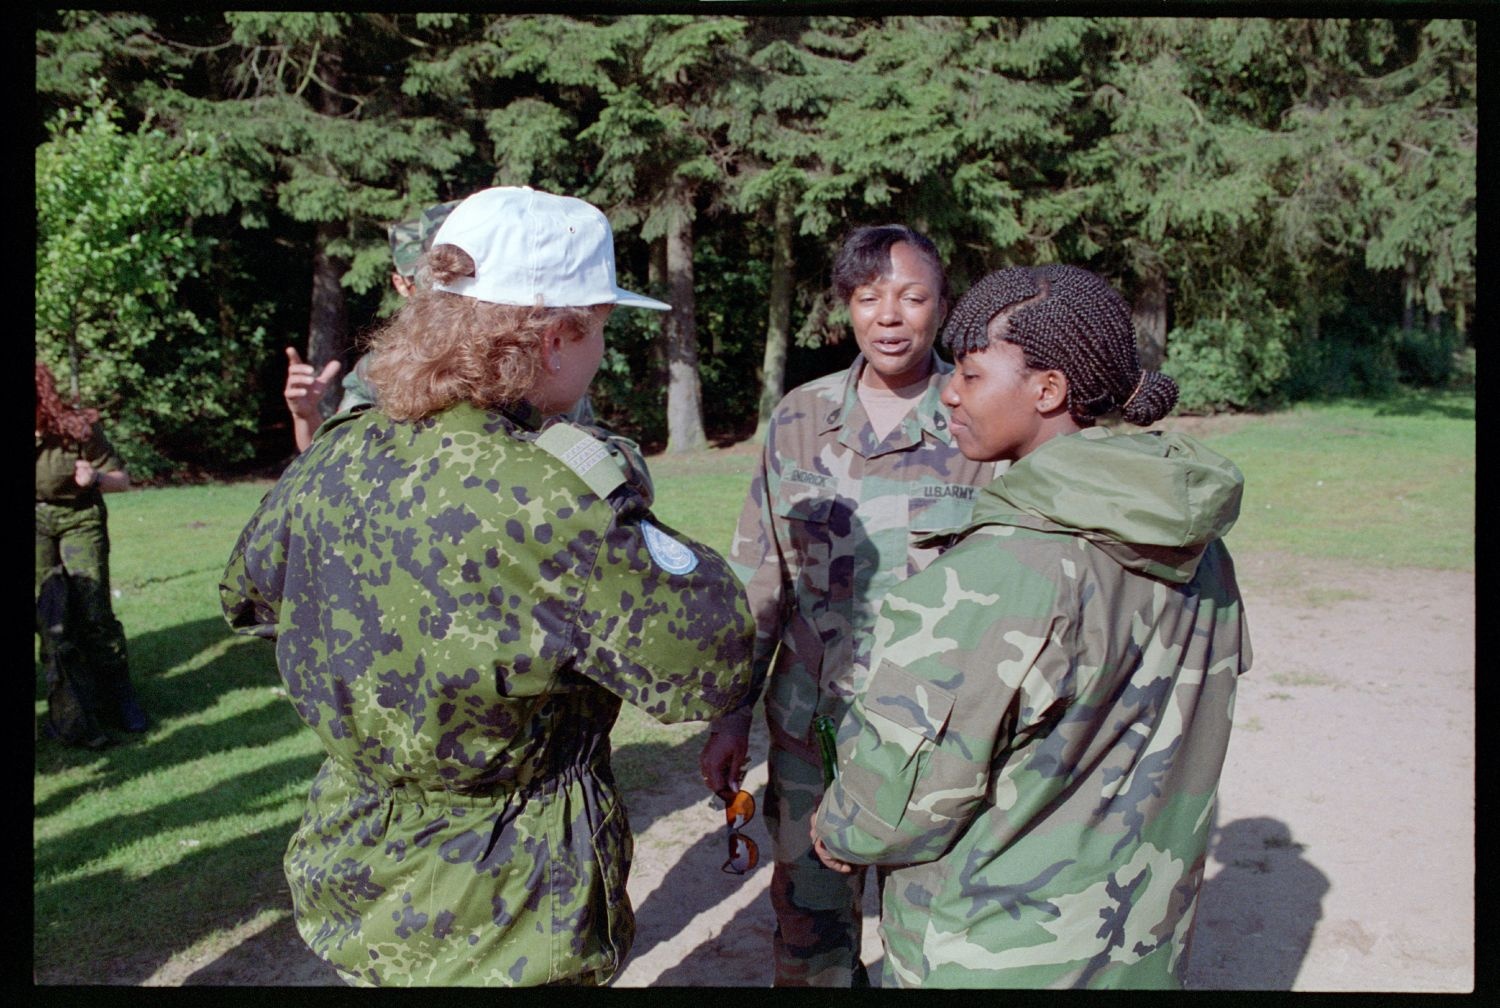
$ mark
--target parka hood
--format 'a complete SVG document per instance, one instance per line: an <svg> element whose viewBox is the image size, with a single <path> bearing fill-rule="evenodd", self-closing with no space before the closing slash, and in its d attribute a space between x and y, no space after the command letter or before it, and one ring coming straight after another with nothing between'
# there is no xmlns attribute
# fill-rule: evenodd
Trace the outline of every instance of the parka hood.
<svg viewBox="0 0 1500 1008"><path fill-rule="evenodd" d="M1234 463L1186 435L1173 432L1112 433L1105 428L1095 427L1051 439L1015 463L977 495L971 526L1002 524L1085 536L1124 567L1176 584L1190 581L1207 544L1228 534L1239 514L1244 478Z"/></svg>

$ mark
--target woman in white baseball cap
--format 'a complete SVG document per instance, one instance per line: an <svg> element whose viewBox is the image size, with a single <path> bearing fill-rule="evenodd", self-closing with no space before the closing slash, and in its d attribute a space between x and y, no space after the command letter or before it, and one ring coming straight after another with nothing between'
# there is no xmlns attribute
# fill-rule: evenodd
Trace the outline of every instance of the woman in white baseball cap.
<svg viewBox="0 0 1500 1008"><path fill-rule="evenodd" d="M525 400L549 416L569 408L588 387L603 356L603 325L616 304L665 311L670 305L617 286L612 232L604 214L586 201L523 187L495 187L478 192L459 204L443 222L423 263L431 288L419 292L372 342L371 381L383 389L380 408L398 419L417 419L457 400L480 406Z"/></svg>
<svg viewBox="0 0 1500 1008"><path fill-rule="evenodd" d="M495 188L468 197L444 221L423 266L429 276L372 341L370 373L377 404L330 420L267 496L241 536L220 584L226 618L241 633L276 639L277 664L289 698L328 752L284 861L299 932L350 983L441 985L603 984L628 955L635 924L625 887L633 840L610 767L609 733L623 700L666 722L713 719L737 705L748 686L754 625L738 581L719 554L657 523L639 478L607 442L557 416L585 392L602 358L604 321L617 304L661 310L668 306L616 285L611 229L600 211L583 201L524 188Z"/></svg>

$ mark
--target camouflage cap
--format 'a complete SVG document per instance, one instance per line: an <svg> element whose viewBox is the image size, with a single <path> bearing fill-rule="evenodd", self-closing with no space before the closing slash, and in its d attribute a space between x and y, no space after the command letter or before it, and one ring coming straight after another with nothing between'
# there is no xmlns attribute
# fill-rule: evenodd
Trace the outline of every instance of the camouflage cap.
<svg viewBox="0 0 1500 1008"><path fill-rule="evenodd" d="M417 216L389 226L388 233L394 267L401 275L410 278L415 276L419 259L430 247L433 236L451 211L462 201L454 200L426 208Z"/></svg>

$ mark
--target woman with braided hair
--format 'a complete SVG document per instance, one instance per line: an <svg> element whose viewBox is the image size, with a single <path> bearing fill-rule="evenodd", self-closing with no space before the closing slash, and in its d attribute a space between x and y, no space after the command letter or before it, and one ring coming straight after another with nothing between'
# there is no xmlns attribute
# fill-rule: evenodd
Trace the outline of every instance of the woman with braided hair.
<svg viewBox="0 0 1500 1008"><path fill-rule="evenodd" d="M1113 433L1096 421L1111 416L1142 427L1161 419L1176 402L1175 382L1140 366L1127 304L1105 281L1081 268L1054 266L1002 269L977 283L955 308L942 336L957 364L944 392L955 438L966 457L1011 463L980 495L971 519L936 563L893 588L880 609L868 683L838 733L839 775L813 819L814 848L827 866L889 865L881 906L886 986L958 987L1181 987L1238 676L1250 666L1251 652L1233 566L1222 539L1237 517L1244 480L1234 464L1188 437L1171 432Z"/></svg>

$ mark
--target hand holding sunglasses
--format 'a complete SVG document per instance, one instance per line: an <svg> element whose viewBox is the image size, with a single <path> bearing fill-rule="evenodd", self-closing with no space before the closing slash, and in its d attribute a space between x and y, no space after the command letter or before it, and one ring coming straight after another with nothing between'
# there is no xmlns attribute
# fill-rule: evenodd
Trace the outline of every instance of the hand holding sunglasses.
<svg viewBox="0 0 1500 1008"><path fill-rule="evenodd" d="M726 801L725 815L728 831L728 858L721 868L724 872L739 875L745 875L758 864L758 847L752 839L740 831L755 815L755 801L748 791L740 790Z"/></svg>

